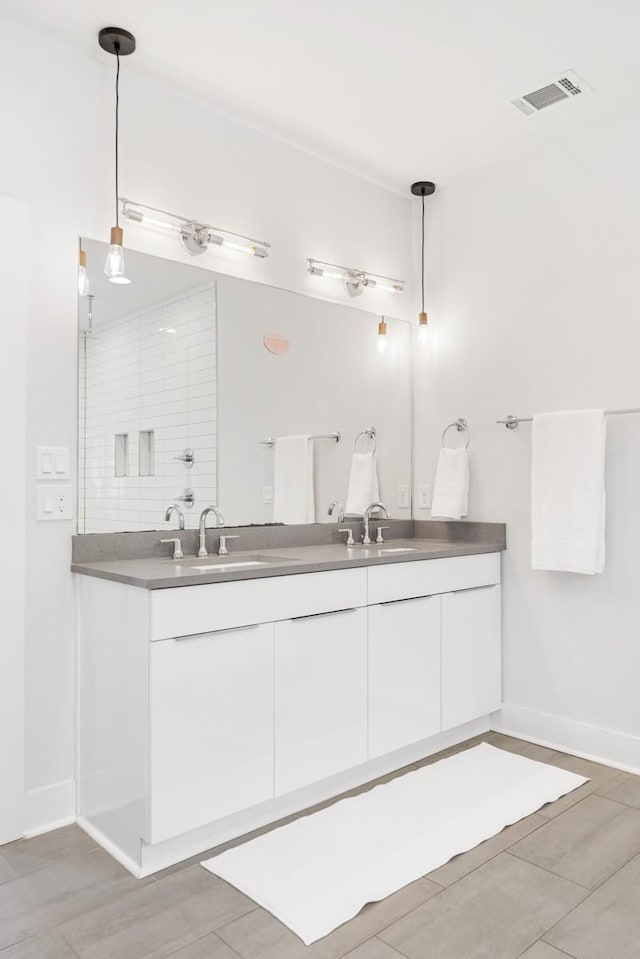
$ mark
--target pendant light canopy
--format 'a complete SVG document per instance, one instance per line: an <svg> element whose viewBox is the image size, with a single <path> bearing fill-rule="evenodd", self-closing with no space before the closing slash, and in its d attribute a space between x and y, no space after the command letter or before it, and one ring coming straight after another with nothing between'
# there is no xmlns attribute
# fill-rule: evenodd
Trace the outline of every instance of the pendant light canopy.
<svg viewBox="0 0 640 959"><path fill-rule="evenodd" d="M420 342L425 342L427 335L428 316L425 310L425 203L425 197L432 195L435 191L436 187L434 183L430 181L417 181L411 185L411 193L415 196L421 197L421 309L418 320L418 337Z"/></svg>
<svg viewBox="0 0 640 959"><path fill-rule="evenodd" d="M104 272L110 281L117 284L127 284L131 280L126 276L123 243L123 231L119 224L119 91L120 57L130 55L135 51L136 45L135 37L130 32L118 27L107 27L99 31L99 44L101 48L116 57L115 118L115 226L111 228L110 245L105 264Z"/></svg>

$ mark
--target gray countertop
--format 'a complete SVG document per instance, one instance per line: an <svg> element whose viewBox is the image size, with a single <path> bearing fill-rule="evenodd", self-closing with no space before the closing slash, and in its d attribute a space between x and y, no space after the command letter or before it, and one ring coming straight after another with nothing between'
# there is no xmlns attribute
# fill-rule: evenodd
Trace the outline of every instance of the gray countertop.
<svg viewBox="0 0 640 959"><path fill-rule="evenodd" d="M419 538L402 540L391 540L380 547L374 546L314 545L232 552L226 559L214 555L204 560L192 556L178 561L165 558L149 558L113 560L72 564L71 569L76 573L110 580L150 590L261 578L349 568L496 552L505 548L504 544L486 541L468 542ZM239 566L234 564L260 561L260 565ZM210 569L198 570L193 567L208 567Z"/></svg>

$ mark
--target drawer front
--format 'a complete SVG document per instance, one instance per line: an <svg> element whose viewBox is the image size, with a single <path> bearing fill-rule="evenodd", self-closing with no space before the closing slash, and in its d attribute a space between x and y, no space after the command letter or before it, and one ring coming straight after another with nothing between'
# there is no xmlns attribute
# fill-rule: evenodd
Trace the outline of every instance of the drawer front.
<svg viewBox="0 0 640 959"><path fill-rule="evenodd" d="M370 605L398 600L496 584L500 583L500 552L375 566L368 567L368 601Z"/></svg>
<svg viewBox="0 0 640 959"><path fill-rule="evenodd" d="M151 640L159 640L254 624L271 622L338 610L365 606L367 601L366 568L313 573L198 586L173 588L153 591L151 595Z"/></svg>

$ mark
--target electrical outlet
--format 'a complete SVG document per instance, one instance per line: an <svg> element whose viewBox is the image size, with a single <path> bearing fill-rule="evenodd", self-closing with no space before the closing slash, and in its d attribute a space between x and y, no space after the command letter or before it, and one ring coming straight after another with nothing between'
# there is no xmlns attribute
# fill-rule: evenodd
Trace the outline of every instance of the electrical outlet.
<svg viewBox="0 0 640 959"><path fill-rule="evenodd" d="M55 486L42 484L37 486L37 520L43 521L64 520L69 520L73 519L72 498L72 485Z"/></svg>
<svg viewBox="0 0 640 959"><path fill-rule="evenodd" d="M410 489L409 485L399 484L397 491L397 508L408 509L410 508Z"/></svg>
<svg viewBox="0 0 640 959"><path fill-rule="evenodd" d="M418 487L418 505L420 509L427 509L431 508L432 500L432 486L429 484L423 484Z"/></svg>
<svg viewBox="0 0 640 959"><path fill-rule="evenodd" d="M269 486L264 486L261 488L262 504L269 504L273 503L273 487Z"/></svg>

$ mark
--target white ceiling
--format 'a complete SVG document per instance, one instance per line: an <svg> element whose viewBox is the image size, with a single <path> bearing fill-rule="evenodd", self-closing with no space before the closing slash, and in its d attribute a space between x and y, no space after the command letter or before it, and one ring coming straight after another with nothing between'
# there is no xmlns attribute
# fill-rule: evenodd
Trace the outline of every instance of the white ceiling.
<svg viewBox="0 0 640 959"><path fill-rule="evenodd" d="M575 128L596 123L640 102L640 59L636 53L640 26L640 4L635 0L381 0L182 0L55 0L0 0L0 12L71 42L90 55L109 59L96 46L97 29L113 23L131 30L138 37L138 50L126 68L160 78L245 122L402 193L415 178L430 178L442 185L486 163L527 150L539 140L553 138ZM505 104L510 98L544 85L562 70L573 68L596 89L595 95L560 104L532 118L521 117Z"/></svg>

